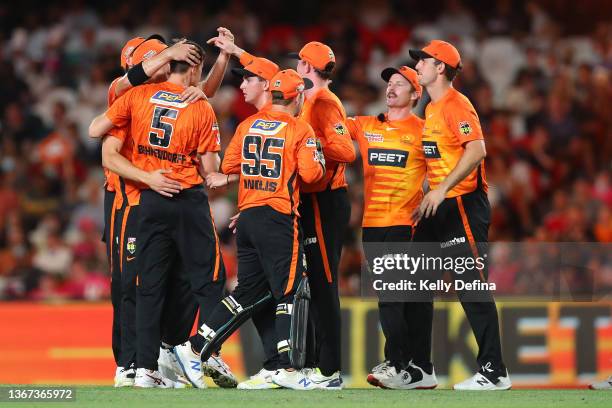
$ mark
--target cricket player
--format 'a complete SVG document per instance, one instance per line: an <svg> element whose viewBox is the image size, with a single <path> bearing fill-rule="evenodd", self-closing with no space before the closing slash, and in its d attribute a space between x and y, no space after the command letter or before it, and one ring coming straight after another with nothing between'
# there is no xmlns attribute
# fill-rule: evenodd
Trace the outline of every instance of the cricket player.
<svg viewBox="0 0 612 408"><path fill-rule="evenodd" d="M322 387L337 390L342 388L341 367L341 325L338 289L338 267L342 251L343 237L349 222L351 209L347 191L347 183L345 177L345 166L356 158L356 153L346 125L346 113L339 99L329 88L335 64L335 56L330 47L319 42L309 42L299 52L290 55L298 59L297 73L313 82L314 87L306 91L306 99L300 117L311 125L319 142L321 143L326 161L326 172L324 178L314 183L304 182L301 187L300 206L301 221L305 237L305 251L308 265L307 269L312 297L311 312L316 341L314 355L307 357L307 364L318 368L311 374L311 380Z"/></svg>
<svg viewBox="0 0 612 408"><path fill-rule="evenodd" d="M207 342L212 343L230 327L237 328L236 323L245 322L240 319L271 292L276 309L275 326L277 339L278 369L271 380L279 386L295 389L311 389L315 387L300 370L292 369L289 356L291 320L294 308L294 294L303 276L305 267L301 233L298 224L298 210L300 187L298 179L313 183L321 179L325 171L325 160L318 150L313 130L304 120L296 117L302 107L305 89L313 86L308 79L302 79L294 70L282 70L271 79L272 106L248 118L240 124L225 153L222 166L223 174L240 174L238 206L240 210L237 226L238 284L232 294L224 299L188 343L177 347L177 354L188 361L194 358Z"/></svg>
<svg viewBox="0 0 612 408"><path fill-rule="evenodd" d="M422 90L418 82L416 71L406 66L385 68L380 75L387 83L386 94L387 112L376 116L358 116L347 120L348 128L352 138L357 141L363 162L364 182L364 211L362 223L362 239L365 247L370 243L406 243L412 240L414 224L411 215L421 202L426 171L425 159L421 143L421 137L424 121L412 112L420 97ZM385 350L385 362L377 366L368 377L368 382L373 385L394 389L428 389L437 387L437 381L430 358L431 352L431 328L420 333L414 329L423 327L432 320L433 306L432 302L385 302L378 303L381 326L386 339Z"/></svg>
<svg viewBox="0 0 612 408"><path fill-rule="evenodd" d="M454 46L445 41L433 40L421 50L411 50L410 55L418 62L416 66L419 82L427 91L432 100L427 107L422 142L427 168L427 177L430 189L425 195L415 214L417 222L414 241L438 243L447 257L473 259L473 264L484 264L484 268L471 268L460 274L454 273L452 278L472 282L487 282L486 260L490 214L484 164L486 153L484 138L477 113L469 100L452 86L452 81L461 68L460 54ZM458 295L475 336L479 348L477 359L480 369L473 377L454 385L454 390L507 390L512 387L502 356L497 310L491 293L487 290L477 292L458 291ZM429 323L419 329L426 332L431 327Z"/></svg>
<svg viewBox="0 0 612 408"><path fill-rule="evenodd" d="M145 256L137 257L138 279L136 308L137 326L137 366L135 386L169 388L174 384L159 373L157 364L161 332L161 319L168 279L173 279L175 271L170 270L177 256L180 260L183 269L188 273L192 289L202 313L211 310L221 298L225 277L218 241L199 168L206 172L218 171L219 134L215 115L207 101L200 100L189 105L179 98L188 85L196 85L201 78L202 62L195 66L172 60L168 81L156 84L148 84L132 89L114 103L106 113L95 118L90 127L91 137L101 137L114 127L130 126L130 136L135 146L132 162L119 153L124 141L112 136L105 142L103 154L110 158L105 164L120 175L148 186L141 191L138 220L139 248ZM199 61L203 61L204 52L199 45L192 43L198 47ZM235 378L227 371L226 377L235 384Z"/></svg>

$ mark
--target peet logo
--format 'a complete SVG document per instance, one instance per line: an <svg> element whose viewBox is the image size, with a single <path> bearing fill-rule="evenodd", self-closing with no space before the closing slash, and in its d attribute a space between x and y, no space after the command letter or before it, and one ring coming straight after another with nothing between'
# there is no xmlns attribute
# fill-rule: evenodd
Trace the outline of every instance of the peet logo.
<svg viewBox="0 0 612 408"><path fill-rule="evenodd" d="M266 135L272 135L276 134L286 126L287 122L275 121L268 121L261 119L257 119L251 126L249 130L250 133L254 133Z"/></svg>
<svg viewBox="0 0 612 408"><path fill-rule="evenodd" d="M405 168L407 163L408 155L407 151L387 149L372 149L368 149L368 164L374 166L388 166Z"/></svg>
<svg viewBox="0 0 612 408"><path fill-rule="evenodd" d="M188 106L188 104L181 100L179 94L172 93L168 91L158 91L150 98L150 102L156 104L167 105L176 107L183 108Z"/></svg>
<svg viewBox="0 0 612 408"><path fill-rule="evenodd" d="M435 141L423 141L422 144L423 149L425 157L429 159L440 158L441 158L440 152L439 152L437 144Z"/></svg>

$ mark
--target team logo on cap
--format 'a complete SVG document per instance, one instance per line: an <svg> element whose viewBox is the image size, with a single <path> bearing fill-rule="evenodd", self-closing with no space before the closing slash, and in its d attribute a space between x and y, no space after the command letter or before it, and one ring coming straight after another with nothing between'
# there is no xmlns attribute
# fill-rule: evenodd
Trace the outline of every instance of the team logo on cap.
<svg viewBox="0 0 612 408"><path fill-rule="evenodd" d="M129 253L133 255L135 253L136 249L136 238L134 237L128 237L127 241L126 248Z"/></svg>
<svg viewBox="0 0 612 408"><path fill-rule="evenodd" d="M339 122L333 126L336 133L340 135L345 135L349 133L342 123Z"/></svg>
<svg viewBox="0 0 612 408"><path fill-rule="evenodd" d="M279 79L275 81L274 86L275 88L279 88L281 85L281 80Z"/></svg>
<svg viewBox="0 0 612 408"><path fill-rule="evenodd" d="M330 50L328 54L328 55L330 59L334 59L334 54L332 50Z"/></svg>
<svg viewBox="0 0 612 408"><path fill-rule="evenodd" d="M469 122L465 121L459 123L459 129L460 133L466 136L470 134L472 131L472 129Z"/></svg>
<svg viewBox="0 0 612 408"><path fill-rule="evenodd" d="M143 55L143 60L146 60L156 55L157 53L157 51L153 50L151 50L149 51Z"/></svg>

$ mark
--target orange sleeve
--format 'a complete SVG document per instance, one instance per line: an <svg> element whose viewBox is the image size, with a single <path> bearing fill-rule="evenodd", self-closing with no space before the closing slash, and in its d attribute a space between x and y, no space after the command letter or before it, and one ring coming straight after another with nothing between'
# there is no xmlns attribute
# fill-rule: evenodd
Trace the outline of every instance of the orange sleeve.
<svg viewBox="0 0 612 408"><path fill-rule="evenodd" d="M107 134L116 138L124 142L126 138L129 133L129 126L124 126L122 127L115 127L110 130Z"/></svg>
<svg viewBox="0 0 612 408"><path fill-rule="evenodd" d="M346 122L348 130L352 140L358 140L358 139L362 134L363 133L361 125L359 122L359 118L357 117L349 117Z"/></svg>
<svg viewBox="0 0 612 408"><path fill-rule="evenodd" d="M460 142L462 144L475 140L483 140L484 138L478 116L474 108L469 102L461 100L455 100L444 112L445 120L448 127Z"/></svg>
<svg viewBox="0 0 612 408"><path fill-rule="evenodd" d="M251 63L255 58L253 55L245 51L244 51L242 55L240 56L239 61L242 66L245 66Z"/></svg>
<svg viewBox="0 0 612 408"><path fill-rule="evenodd" d="M224 153L221 169L222 173L227 174L240 174L241 161L242 157L242 143L243 135L242 128L240 125L236 130L236 131Z"/></svg>
<svg viewBox="0 0 612 408"><path fill-rule="evenodd" d="M318 100L313 107L312 114L313 122L313 126L320 131L320 136L324 154L327 159L342 163L349 163L355 160L356 154L349 132L345 123L344 115L338 106L331 102L324 100Z"/></svg>
<svg viewBox="0 0 612 408"><path fill-rule="evenodd" d="M214 111L208 102L204 101L197 102L201 105L201 108L196 111L199 118L195 117L194 119L199 122L198 131L198 147L197 151L200 155L206 152L216 152L220 151L220 139L219 126ZM204 117L204 120L199 119Z"/></svg>
<svg viewBox="0 0 612 408"><path fill-rule="evenodd" d="M321 153L317 152L316 139L313 129L307 122L298 122L296 125L296 142L298 174L305 183L314 183L320 180L325 175L325 168L319 157Z"/></svg>
<svg viewBox="0 0 612 408"><path fill-rule="evenodd" d="M122 96L115 100L115 101L107 111L105 114L108 119L112 122L114 126L119 127L125 127L129 124L131 116L132 106L132 102L138 97L134 95L137 93L137 88L133 88L126 93Z"/></svg>

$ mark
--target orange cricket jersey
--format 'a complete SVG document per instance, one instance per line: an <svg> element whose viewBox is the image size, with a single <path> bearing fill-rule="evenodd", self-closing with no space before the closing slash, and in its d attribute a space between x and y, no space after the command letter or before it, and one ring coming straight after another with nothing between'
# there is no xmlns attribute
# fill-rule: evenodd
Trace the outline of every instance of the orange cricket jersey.
<svg viewBox="0 0 612 408"><path fill-rule="evenodd" d="M434 189L445 179L456 166L465 149L464 143L475 140L484 140L478 116L472 104L465 96L451 87L441 100L429 103L426 108L426 116L423 134L422 143L427 165L427 175L430 187ZM447 193L446 197L454 197L475 191L477 188L481 188L486 192L488 187L485 176L484 161L475 169L463 180Z"/></svg>
<svg viewBox="0 0 612 408"><path fill-rule="evenodd" d="M197 155L207 152L219 152L220 146L219 129L213 109L207 101L201 100L189 105L178 98L185 87L169 82L143 85L130 90L116 101L106 113L109 120L117 127L129 125L129 134L134 144L132 151L132 164L145 171L152 171L160 169L170 170L166 177L179 182L183 188L188 188L203 182L198 170L199 165Z"/></svg>
<svg viewBox="0 0 612 408"><path fill-rule="evenodd" d="M284 214L298 214L300 185L298 181L298 175L304 182L313 183L321 179L325 171L317 156L314 131L308 123L287 113L266 109L255 114L241 122L225 152L222 164L222 172L226 174L240 174L238 204L240 210L260 206L269 206Z"/></svg>
<svg viewBox="0 0 612 408"><path fill-rule="evenodd" d="M345 166L356 158L354 147L346 125L346 113L338 97L327 88L323 88L305 101L301 112L300 117L310 124L321 143L326 163L326 172L324 177L316 183L301 183L302 192L308 193L325 191L328 187L332 190L347 186L345 175Z"/></svg>
<svg viewBox="0 0 612 408"><path fill-rule="evenodd" d="M364 174L364 210L362 227L384 227L400 225L413 225L412 212L419 205L423 195L422 187L426 173L426 165L421 143L421 137L424 121L412 113L407 119L392 121L381 121L375 116L360 116L349 118L347 123L352 138L357 141L362 158Z"/></svg>

